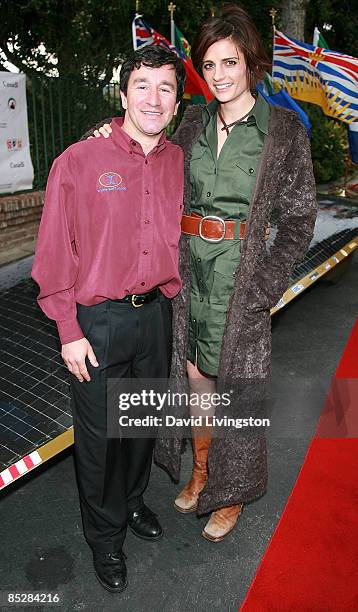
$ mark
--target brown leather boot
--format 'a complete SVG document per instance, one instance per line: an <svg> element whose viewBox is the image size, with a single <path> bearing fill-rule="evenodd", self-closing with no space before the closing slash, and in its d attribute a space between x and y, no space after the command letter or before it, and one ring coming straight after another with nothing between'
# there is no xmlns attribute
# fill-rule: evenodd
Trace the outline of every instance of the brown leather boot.
<svg viewBox="0 0 358 612"><path fill-rule="evenodd" d="M213 542L218 542L224 539L234 528L240 515L242 512L243 504L240 504L222 508L212 513L210 519L201 534L204 538Z"/></svg>
<svg viewBox="0 0 358 612"><path fill-rule="evenodd" d="M202 430L198 436L193 430L192 447L193 445L193 458L194 462L192 475L190 480L175 500L174 504L174 508L181 513L187 513L194 512L197 507L199 493L201 492L205 485L207 478L207 460L208 452L211 442L211 435L207 435L207 431L203 434Z"/></svg>

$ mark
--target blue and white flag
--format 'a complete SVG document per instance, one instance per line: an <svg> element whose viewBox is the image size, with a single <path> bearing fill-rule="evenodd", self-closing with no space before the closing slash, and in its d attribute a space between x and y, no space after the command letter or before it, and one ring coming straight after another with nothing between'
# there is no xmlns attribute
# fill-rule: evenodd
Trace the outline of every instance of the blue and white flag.
<svg viewBox="0 0 358 612"><path fill-rule="evenodd" d="M291 38L275 29L274 40L274 51L272 76L289 94L294 99L313 103L322 107L324 113L349 124L358 120L358 59L354 57L298 41Z"/></svg>

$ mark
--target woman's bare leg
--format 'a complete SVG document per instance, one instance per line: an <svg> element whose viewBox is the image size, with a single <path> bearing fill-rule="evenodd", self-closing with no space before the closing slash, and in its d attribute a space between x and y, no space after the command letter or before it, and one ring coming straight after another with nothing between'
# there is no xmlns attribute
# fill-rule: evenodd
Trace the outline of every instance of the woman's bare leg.
<svg viewBox="0 0 358 612"><path fill-rule="evenodd" d="M216 391L216 382L214 378L206 376L200 372L197 366L188 361L187 368L190 391L190 413L193 418L201 417L201 423L192 427L193 465L193 469L191 478L174 502L174 507L180 512L186 513L195 511L197 504L199 494L204 487L207 479L207 458L208 452L211 442L211 433L210 420L208 425L207 417L212 417L214 413L210 401L210 395Z"/></svg>
<svg viewBox="0 0 358 612"><path fill-rule="evenodd" d="M189 361L187 361L187 370L190 392L190 413L192 417L201 416L213 416L215 412L214 408L210 405L210 395L216 392L216 378L203 374L196 365Z"/></svg>

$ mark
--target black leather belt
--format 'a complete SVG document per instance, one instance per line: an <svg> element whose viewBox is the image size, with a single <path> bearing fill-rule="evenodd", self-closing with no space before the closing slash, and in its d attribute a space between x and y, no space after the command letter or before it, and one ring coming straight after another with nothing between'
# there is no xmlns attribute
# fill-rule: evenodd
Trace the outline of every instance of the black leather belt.
<svg viewBox="0 0 358 612"><path fill-rule="evenodd" d="M113 300L112 301L117 303L129 303L134 307L138 307L142 306L147 303L154 301L159 295L159 290L160 289L156 288L151 291L144 294L134 294L128 295L121 299Z"/></svg>

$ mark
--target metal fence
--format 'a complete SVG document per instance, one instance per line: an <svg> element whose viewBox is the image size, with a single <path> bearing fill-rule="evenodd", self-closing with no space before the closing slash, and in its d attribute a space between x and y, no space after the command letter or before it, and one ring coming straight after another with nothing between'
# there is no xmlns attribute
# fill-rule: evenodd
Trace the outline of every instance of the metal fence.
<svg viewBox="0 0 358 612"><path fill-rule="evenodd" d="M27 76L27 98L30 144L30 150L35 172L34 189L44 188L53 159L61 153L66 147L75 142L92 126L104 118L120 114L120 105L119 84L113 84L94 87L77 77L51 78L40 75Z"/></svg>

